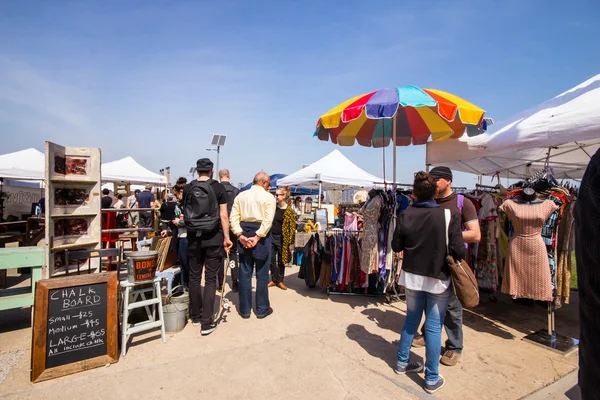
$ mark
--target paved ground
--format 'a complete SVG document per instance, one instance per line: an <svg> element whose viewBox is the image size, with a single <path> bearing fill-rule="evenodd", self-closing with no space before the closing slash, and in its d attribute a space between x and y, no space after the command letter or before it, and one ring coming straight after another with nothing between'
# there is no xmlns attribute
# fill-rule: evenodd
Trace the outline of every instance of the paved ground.
<svg viewBox="0 0 600 400"><path fill-rule="evenodd" d="M581 393L577 385L578 379L578 371L574 371L559 380L548 386L543 388L531 395L527 396L527 400L582 400Z"/></svg>
<svg viewBox="0 0 600 400"><path fill-rule="evenodd" d="M31 328L28 309L0 312L0 365L0 397L14 399L57 399L84 398L147 399L172 398L267 399L279 397L287 399L394 399L433 398L422 391L423 376L396 376L392 369L396 359L396 349L405 313L404 303L384 304L378 298L339 296L328 297L321 291L307 288L296 276L297 268L289 268L287 282L289 290L269 289L275 314L263 320L242 320L233 310L215 333L207 337L200 337L199 328L188 325L185 330L170 337L166 344L162 344L157 333L135 337L126 357L113 365L33 385L29 381ZM524 335L546 325L546 308L539 305L528 307L515 304L503 295L497 303L491 303L485 295L478 312L465 312L465 351L461 363L454 368L440 367L447 383L436 397L447 399L523 399L577 369L577 352L566 357L520 340ZM572 303L557 312L557 329L562 333L576 337L578 332L576 293ZM416 349L415 354L418 359L424 355L424 349ZM557 394L565 394L562 387L553 391ZM228 293L235 305L237 296Z"/></svg>

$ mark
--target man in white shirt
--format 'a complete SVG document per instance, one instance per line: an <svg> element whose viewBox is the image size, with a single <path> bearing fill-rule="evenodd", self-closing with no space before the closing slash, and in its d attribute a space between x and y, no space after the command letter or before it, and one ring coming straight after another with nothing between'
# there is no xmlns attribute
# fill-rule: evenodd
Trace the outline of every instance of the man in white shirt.
<svg viewBox="0 0 600 400"><path fill-rule="evenodd" d="M252 308L252 276L255 267L257 280L256 297L256 314L259 319L264 318L273 313L268 296L269 268L267 262L271 249L271 242L270 231L275 213L276 203L275 198L266 190L270 185L270 175L260 171L254 178L252 188L237 195L234 201L230 217L231 230L238 238L238 250L240 267L239 278L239 314L245 319L249 318Z"/></svg>

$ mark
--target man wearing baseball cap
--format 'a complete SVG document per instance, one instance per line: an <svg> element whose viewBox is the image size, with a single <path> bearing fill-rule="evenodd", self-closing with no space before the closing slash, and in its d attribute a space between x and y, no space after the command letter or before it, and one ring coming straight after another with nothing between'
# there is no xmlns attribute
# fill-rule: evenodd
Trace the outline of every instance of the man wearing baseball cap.
<svg viewBox="0 0 600 400"><path fill-rule="evenodd" d="M465 243L476 243L480 241L481 237L479 223L477 214L474 204L467 198L454 192L451 187L453 176L451 169L444 166L434 167L429 174L436 180L439 192L436 200L441 208L448 209L453 213L461 215L463 230L462 235ZM445 344L445 350L440 362L447 366L453 366L457 364L460 359L463 348L463 333L462 329L463 313L462 305L454 293L452 292L448 305L444 321L444 324L448 339ZM414 337L413 344L414 347L422 347L426 344L423 334Z"/></svg>
<svg viewBox="0 0 600 400"><path fill-rule="evenodd" d="M188 243L189 281L190 312L193 325L201 325L201 335L209 335L218 327L214 318L214 307L216 294L217 276L224 262L224 258L232 245L229 235L229 224L227 204L228 196L222 184L212 178L214 173L212 161L206 157L197 161L196 171L199 178L187 184L183 189L183 211ZM204 271L204 290L201 289L202 274Z"/></svg>

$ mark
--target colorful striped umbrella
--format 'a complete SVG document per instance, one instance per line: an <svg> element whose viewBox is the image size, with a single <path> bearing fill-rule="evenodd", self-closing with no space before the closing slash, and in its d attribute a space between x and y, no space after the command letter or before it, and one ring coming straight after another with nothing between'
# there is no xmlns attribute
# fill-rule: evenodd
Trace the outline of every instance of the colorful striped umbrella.
<svg viewBox="0 0 600 400"><path fill-rule="evenodd" d="M341 146L353 146L357 141L360 146L374 147L388 146L392 139L395 124L397 146L418 145L427 143L430 136L435 140L461 137L466 130L470 137L485 132L486 124L484 117L485 111L478 107L454 95L434 89L423 89L413 86L404 86L396 88L388 88L355 97L337 106L321 116L318 121L315 136L324 141L330 141Z"/></svg>

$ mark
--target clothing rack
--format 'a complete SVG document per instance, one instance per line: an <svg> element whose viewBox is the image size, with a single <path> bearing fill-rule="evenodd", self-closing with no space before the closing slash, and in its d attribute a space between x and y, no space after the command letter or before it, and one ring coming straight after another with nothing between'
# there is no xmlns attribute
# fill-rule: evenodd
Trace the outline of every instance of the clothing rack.
<svg viewBox="0 0 600 400"><path fill-rule="evenodd" d="M557 333L555 324L556 318L556 305L555 301L547 301L547 328L538 330L524 337L523 340L551 350L564 355L570 354L579 345L579 340ZM556 183L555 187L559 186L552 176L550 169L546 168L533 176L521 182L525 187L533 184L537 181L543 179L547 179L549 183ZM536 189L536 192L541 193L546 197L551 189L546 190L548 191L538 192ZM522 190L522 187L517 188Z"/></svg>
<svg viewBox="0 0 600 400"><path fill-rule="evenodd" d="M496 190L497 192L498 188L496 186L492 186L480 184L476 184L476 190L479 189L483 189Z"/></svg>

